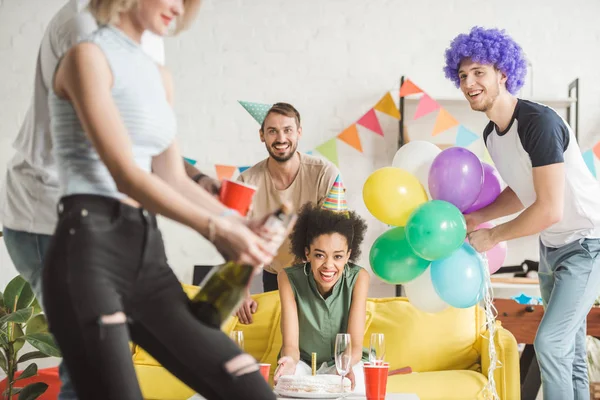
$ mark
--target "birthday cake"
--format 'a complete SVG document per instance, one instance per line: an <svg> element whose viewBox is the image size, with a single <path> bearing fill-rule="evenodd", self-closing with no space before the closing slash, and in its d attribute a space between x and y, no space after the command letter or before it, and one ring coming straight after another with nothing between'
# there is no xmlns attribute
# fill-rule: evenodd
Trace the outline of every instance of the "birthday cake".
<svg viewBox="0 0 600 400"><path fill-rule="evenodd" d="M292 393L340 393L341 377L337 375L333 375L321 374L323 375L305 376L298 376L288 375L280 377L276 386L275 390L279 392ZM344 392L351 392L351 383L348 378L344 378Z"/></svg>

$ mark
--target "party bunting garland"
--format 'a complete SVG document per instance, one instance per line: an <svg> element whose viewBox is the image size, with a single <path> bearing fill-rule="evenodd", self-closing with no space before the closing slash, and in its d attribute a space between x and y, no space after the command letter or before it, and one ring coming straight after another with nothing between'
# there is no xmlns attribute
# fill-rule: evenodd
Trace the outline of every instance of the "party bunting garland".
<svg viewBox="0 0 600 400"><path fill-rule="evenodd" d="M193 166L194 165L195 165L197 161L193 159L187 158L184 157L184 160Z"/></svg>
<svg viewBox="0 0 600 400"><path fill-rule="evenodd" d="M596 177L596 170L594 160L594 153L592 149L589 150L583 153L583 157L586 164L593 176Z"/></svg>
<svg viewBox="0 0 600 400"><path fill-rule="evenodd" d="M399 96L402 97L410 95L415 94L423 93L424 92L409 79L407 79L403 84L400 90Z"/></svg>
<svg viewBox="0 0 600 400"><path fill-rule="evenodd" d="M218 180L229 179L231 179L236 171L237 171L239 167L226 165L215 165Z"/></svg>
<svg viewBox="0 0 600 400"><path fill-rule="evenodd" d="M370 109L364 116L357 121L357 124L362 126L382 136L384 135L378 119L375 112L374 108Z"/></svg>
<svg viewBox="0 0 600 400"><path fill-rule="evenodd" d="M415 120L424 116L441 108L441 106L427 94L424 94L421 98L417 106L417 110L416 111L413 119Z"/></svg>
<svg viewBox="0 0 600 400"><path fill-rule="evenodd" d="M400 113L390 93L389 92L375 105L374 110L376 110L385 113L390 116L396 119L400 119L401 117Z"/></svg>
<svg viewBox="0 0 600 400"><path fill-rule="evenodd" d="M469 130L462 125L460 125L458 129L456 140L456 146L467 147L479 139L479 136ZM486 151L489 159L489 154L486 149Z"/></svg>
<svg viewBox="0 0 600 400"><path fill-rule="evenodd" d="M415 114L412 120L417 120L437 111L431 135L435 136L458 126L453 145L464 147L470 146L478 140L482 140L481 136L469 130L435 100L409 79L405 79L399 91L389 91L382 96L374 106L353 123L349 125L340 133L305 153L311 155L316 151L339 167L337 140L341 141L363 154L363 147L357 126L363 127L383 138L384 134L378 115L384 115L399 120L403 120L393 96L394 92L401 97L420 95ZM239 100L240 105L257 121L261 125L272 104L243 101ZM584 160L592 174L596 177L596 159L600 159L600 141L593 148L583 153ZM232 177L236 171L242 172L250 167L244 166L215 165L217 178L224 177L228 179ZM493 165L492 159L484 145L482 159L486 163ZM197 162L190 158L185 159L193 166ZM409 142L405 131L405 142Z"/></svg>
<svg viewBox="0 0 600 400"><path fill-rule="evenodd" d="M336 137L346 143L357 150L362 153L363 151L362 146L356 125L357 124L353 124L347 128L341 133Z"/></svg>
<svg viewBox="0 0 600 400"><path fill-rule="evenodd" d="M441 108L436 120L432 134L434 136L460 124L450 113L448 113L445 109Z"/></svg>
<svg viewBox="0 0 600 400"><path fill-rule="evenodd" d="M337 166L339 166L338 160L337 145L336 140L337 139L333 138L322 144L315 149L317 151Z"/></svg>

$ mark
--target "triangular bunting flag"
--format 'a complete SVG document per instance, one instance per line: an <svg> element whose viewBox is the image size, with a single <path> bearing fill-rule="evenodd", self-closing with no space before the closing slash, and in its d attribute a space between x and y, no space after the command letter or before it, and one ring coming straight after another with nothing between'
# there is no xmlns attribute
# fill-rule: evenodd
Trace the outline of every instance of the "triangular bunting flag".
<svg viewBox="0 0 600 400"><path fill-rule="evenodd" d="M344 142L351 146L357 150L362 153L363 151L356 124L352 124L351 126L347 128L341 133L337 137Z"/></svg>
<svg viewBox="0 0 600 400"><path fill-rule="evenodd" d="M314 149L317 151L334 164L338 167L338 162L337 141L335 137L322 144Z"/></svg>
<svg viewBox="0 0 600 400"><path fill-rule="evenodd" d="M455 126L459 125L459 122L448 112L442 107L439 112L433 129L432 136L434 136L451 128ZM467 146L462 146L465 147Z"/></svg>
<svg viewBox="0 0 600 400"><path fill-rule="evenodd" d="M222 165L215 165L215 167L217 175L217 179L220 180L226 179L230 179L238 168L238 167L234 166Z"/></svg>
<svg viewBox="0 0 600 400"><path fill-rule="evenodd" d="M599 142L595 144L592 150L596 157L600 159L600 142Z"/></svg>
<svg viewBox="0 0 600 400"><path fill-rule="evenodd" d="M381 127L378 120L374 109L371 109L362 117L356 123L382 136L384 135Z"/></svg>
<svg viewBox="0 0 600 400"><path fill-rule="evenodd" d="M382 112L395 118L400 120L400 113L389 91L385 96L381 98L379 102L375 105L374 109L378 111Z"/></svg>
<svg viewBox="0 0 600 400"><path fill-rule="evenodd" d="M494 163L487 149L488 148L484 146L484 152L483 161L490 165L494 166Z"/></svg>
<svg viewBox="0 0 600 400"><path fill-rule="evenodd" d="M243 166L238 168L240 173L242 173L251 167L249 166Z"/></svg>
<svg viewBox="0 0 600 400"><path fill-rule="evenodd" d="M192 165L192 166L196 164L197 161L189 158L184 157L184 160L188 163Z"/></svg>
<svg viewBox="0 0 600 400"><path fill-rule="evenodd" d="M272 105L267 104L248 102L242 101L238 101L246 110L261 126L268 112Z"/></svg>
<svg viewBox="0 0 600 400"><path fill-rule="evenodd" d="M586 164L593 176L596 177L596 170L594 160L594 153L591 149L583 153L583 157Z"/></svg>
<svg viewBox="0 0 600 400"><path fill-rule="evenodd" d="M409 79L407 79L402 85L399 96L401 97L406 96L413 94L416 94L424 92Z"/></svg>
<svg viewBox="0 0 600 400"><path fill-rule="evenodd" d="M466 128L462 125L459 125L458 131L455 144L458 146L466 148L467 147L474 142L479 139L479 136L475 134Z"/></svg>
<svg viewBox="0 0 600 400"><path fill-rule="evenodd" d="M424 94L420 99L414 117L415 120L428 114L440 108L440 105L428 95Z"/></svg>

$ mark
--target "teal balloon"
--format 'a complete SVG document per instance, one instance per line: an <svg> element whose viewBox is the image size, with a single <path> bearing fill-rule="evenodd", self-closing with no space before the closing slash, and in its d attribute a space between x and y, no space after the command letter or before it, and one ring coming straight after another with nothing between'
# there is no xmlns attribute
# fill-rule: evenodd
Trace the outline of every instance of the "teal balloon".
<svg viewBox="0 0 600 400"><path fill-rule="evenodd" d="M404 227L396 227L385 232L377 238L370 251L370 264L375 275L384 281L391 284L399 284L408 282L414 279L423 273L429 265L431 263L415 255L407 241Z"/></svg>
<svg viewBox="0 0 600 400"><path fill-rule="evenodd" d="M465 218L457 207L448 202L440 200L433 200L418 206L408 218L406 226L406 233L407 239L415 254L424 259L432 261L448 256L461 246L466 237L466 225Z"/></svg>
<svg viewBox="0 0 600 400"><path fill-rule="evenodd" d="M485 273L484 272L484 262L482 258L472 246L464 242L457 250L448 257L431 262L431 277L434 289L441 299L452 307L459 308L467 308L476 305L483 297Z"/></svg>

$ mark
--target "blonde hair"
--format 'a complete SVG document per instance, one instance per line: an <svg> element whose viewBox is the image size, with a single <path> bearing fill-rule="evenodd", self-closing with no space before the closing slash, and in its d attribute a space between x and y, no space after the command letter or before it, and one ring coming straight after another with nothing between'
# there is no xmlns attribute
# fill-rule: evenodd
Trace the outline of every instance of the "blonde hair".
<svg viewBox="0 0 600 400"><path fill-rule="evenodd" d="M113 24L118 23L120 14L128 11L137 5L140 0L90 0L88 7L90 11L100 25ZM195 17L201 4L201 0L183 0L185 13L177 18L175 32L178 33L185 29L189 28Z"/></svg>

